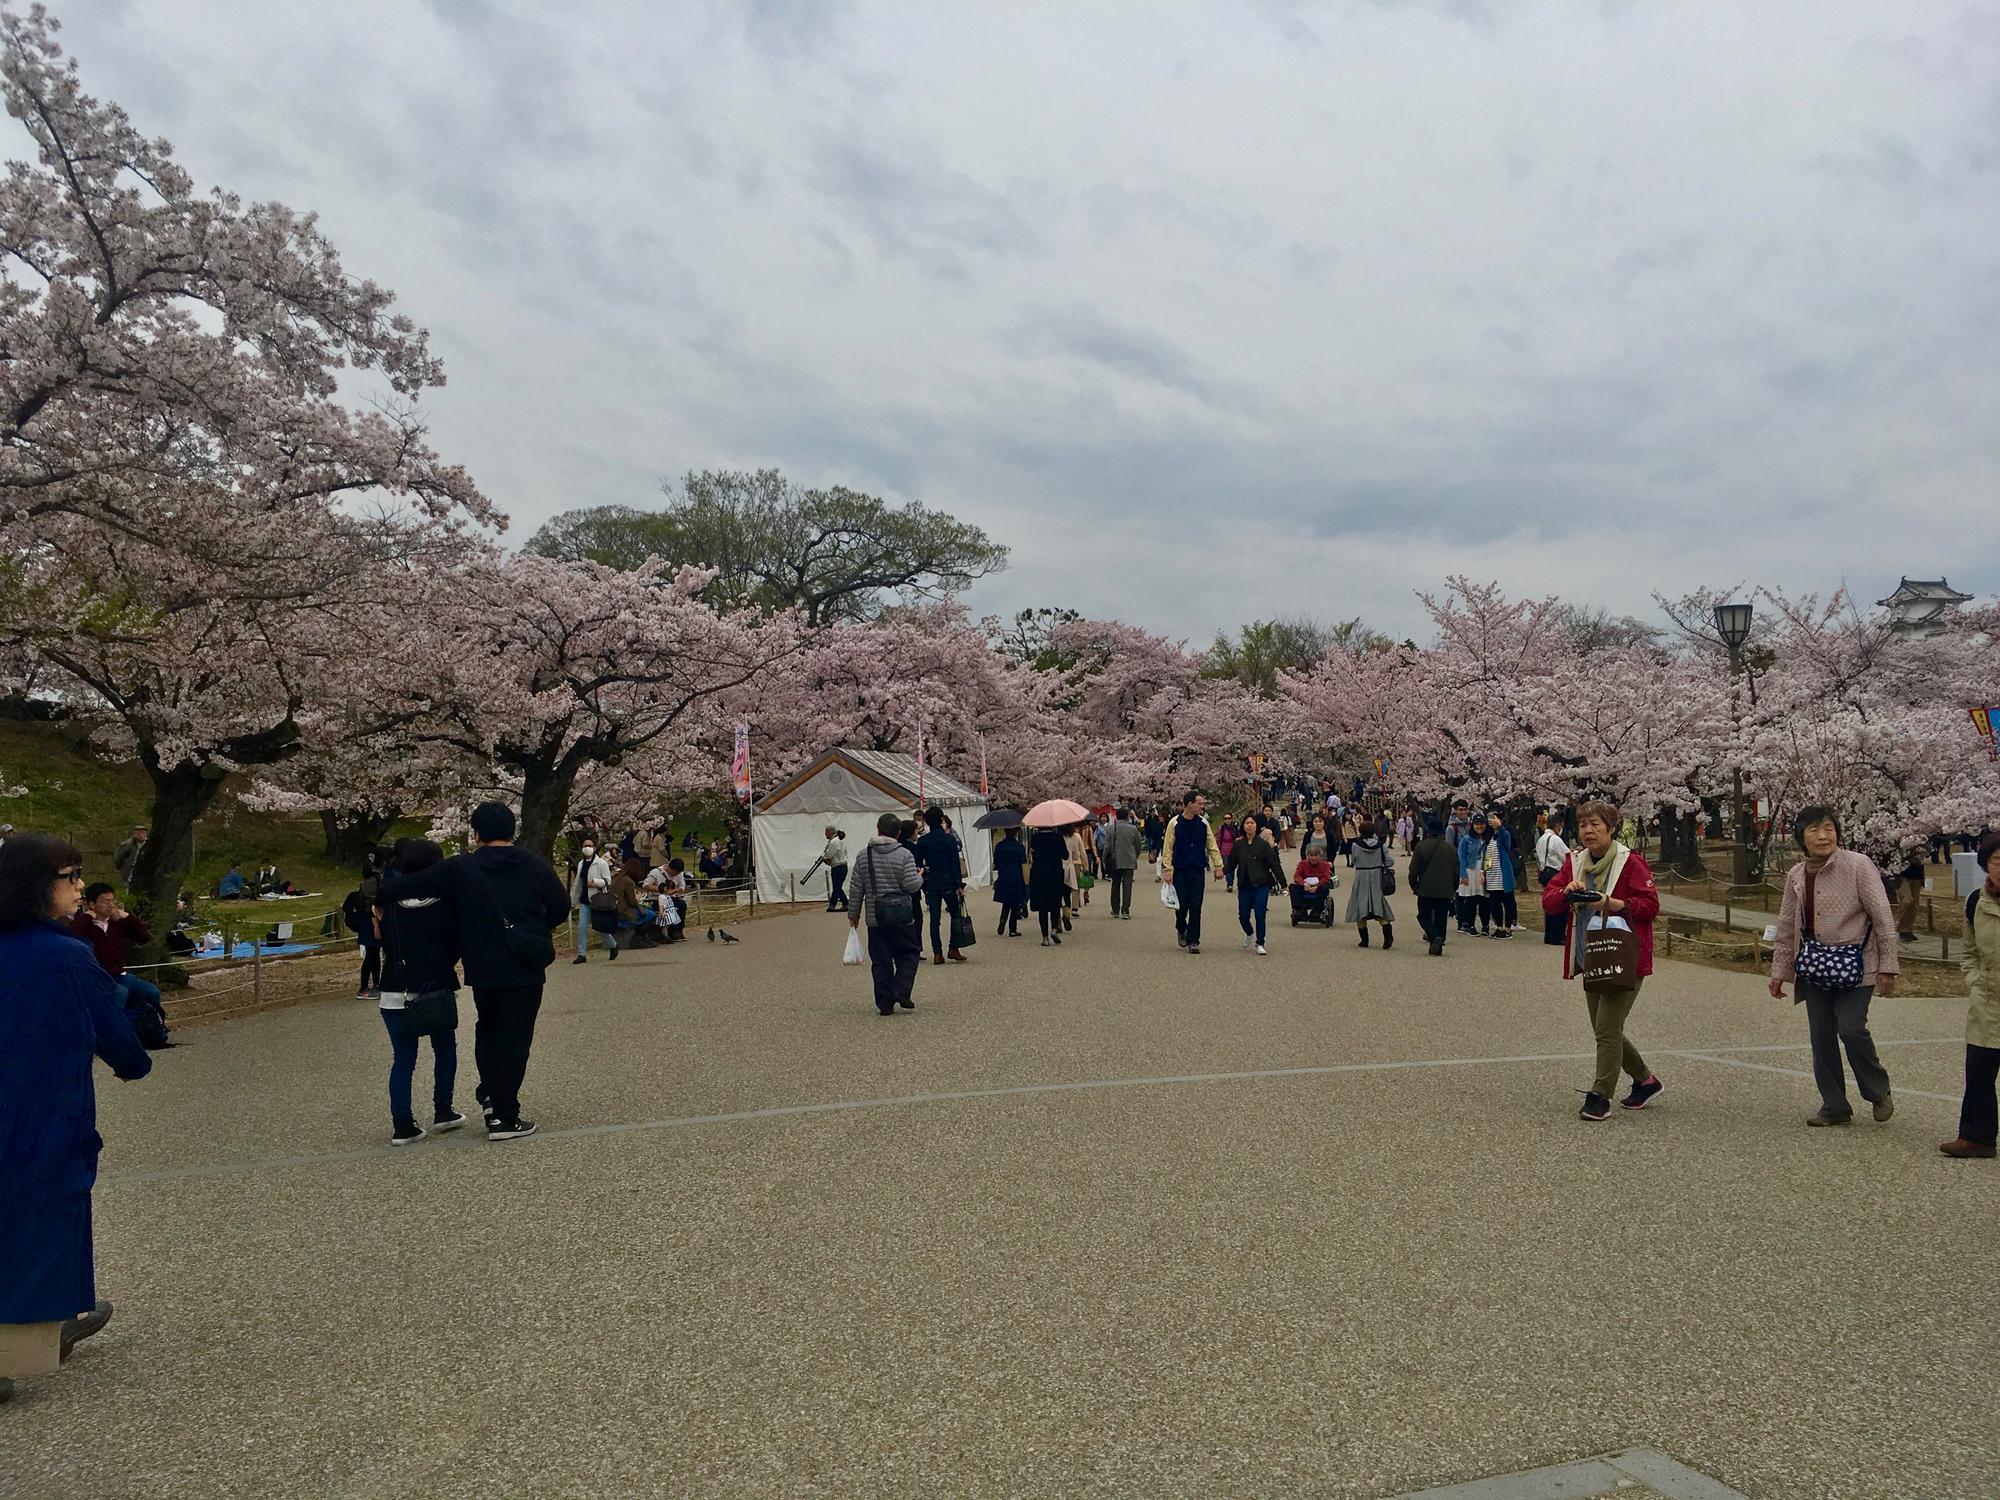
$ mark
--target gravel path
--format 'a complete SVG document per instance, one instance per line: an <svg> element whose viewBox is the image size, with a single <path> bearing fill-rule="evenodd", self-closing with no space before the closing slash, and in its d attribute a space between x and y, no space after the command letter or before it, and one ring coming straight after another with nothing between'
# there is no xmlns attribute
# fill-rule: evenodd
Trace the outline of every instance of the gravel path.
<svg viewBox="0 0 2000 1500"><path fill-rule="evenodd" d="M1668 1086L1654 1108L1589 1127L1573 1117L1590 1066L1582 1005L1537 939L1460 940L1431 960L1407 923L1395 952L1357 950L1350 929L1275 929L1269 958L1242 953L1213 901L1207 952L1183 957L1148 886L1135 921L1112 924L1099 904L1061 950L993 938L985 902L972 964L921 971L914 1014L877 1018L864 971L839 968L840 923L817 913L756 923L735 946L700 944L555 970L524 1098L544 1133L506 1146L464 1132L392 1151L382 1090L388 1046L372 1008L341 1000L192 1029L143 1084L100 1088L106 1153L97 1202L100 1287L120 1305L110 1329L0 1412L0 1493L38 1499L176 1496L1386 1496L1643 1445L1756 1497L1994 1494L1992 1269L2000 1172L1936 1155L1955 1122L1963 1001L1889 999L1875 1013L1902 1107L1890 1125L1814 1131L1803 1017L1749 976L1671 963L1646 988L1631 1029Z"/></svg>

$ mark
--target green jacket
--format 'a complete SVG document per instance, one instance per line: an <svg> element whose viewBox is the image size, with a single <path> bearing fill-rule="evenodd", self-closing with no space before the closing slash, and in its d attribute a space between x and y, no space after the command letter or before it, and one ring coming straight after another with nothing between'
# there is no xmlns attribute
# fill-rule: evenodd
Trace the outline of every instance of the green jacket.
<svg viewBox="0 0 2000 1500"><path fill-rule="evenodd" d="M1982 886L1971 901L1961 962L1970 993L1966 1040L1970 1045L2000 1049L2000 903Z"/></svg>
<svg viewBox="0 0 2000 1500"><path fill-rule="evenodd" d="M1456 852L1444 838L1427 837L1418 841L1411 853L1408 869L1408 884L1413 895L1422 898L1449 898L1456 895L1458 884L1458 862Z"/></svg>

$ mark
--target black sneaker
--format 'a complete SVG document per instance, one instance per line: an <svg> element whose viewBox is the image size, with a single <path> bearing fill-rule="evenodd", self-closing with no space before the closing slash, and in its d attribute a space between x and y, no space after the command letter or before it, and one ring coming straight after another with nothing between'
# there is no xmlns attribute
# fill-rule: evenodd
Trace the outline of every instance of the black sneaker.
<svg viewBox="0 0 2000 1500"><path fill-rule="evenodd" d="M579 954L572 961L573 965L578 965L585 964L587 960L586 956Z"/></svg>
<svg viewBox="0 0 2000 1500"><path fill-rule="evenodd" d="M396 1126L390 1142L391 1146L405 1146L419 1141L425 1138L426 1132L413 1122Z"/></svg>
<svg viewBox="0 0 2000 1500"><path fill-rule="evenodd" d="M1626 1096L1619 1101L1622 1108L1629 1110L1637 1110L1645 1108L1650 1101L1662 1091L1664 1085L1654 1076L1643 1082L1636 1082Z"/></svg>
<svg viewBox="0 0 2000 1500"><path fill-rule="evenodd" d="M914 1002L912 998L901 998L896 1003L901 1009L908 1010L915 1010Z"/></svg>
<svg viewBox="0 0 2000 1500"><path fill-rule="evenodd" d="M490 1121L487 1126L487 1138L491 1141L500 1141L516 1139L533 1134L537 1128L534 1122L516 1118L512 1121Z"/></svg>
<svg viewBox="0 0 2000 1500"><path fill-rule="evenodd" d="M1590 1122L1602 1122L1609 1117L1609 1101L1605 1097L1594 1092L1587 1092L1582 1106L1579 1111L1579 1119Z"/></svg>
<svg viewBox="0 0 2000 1500"><path fill-rule="evenodd" d="M614 946L610 950L607 961L616 961L620 954L620 948Z"/></svg>
<svg viewBox="0 0 2000 1500"><path fill-rule="evenodd" d="M441 1133L457 1130L466 1124L466 1116L455 1111L448 1114L436 1116L432 1127L433 1131Z"/></svg>

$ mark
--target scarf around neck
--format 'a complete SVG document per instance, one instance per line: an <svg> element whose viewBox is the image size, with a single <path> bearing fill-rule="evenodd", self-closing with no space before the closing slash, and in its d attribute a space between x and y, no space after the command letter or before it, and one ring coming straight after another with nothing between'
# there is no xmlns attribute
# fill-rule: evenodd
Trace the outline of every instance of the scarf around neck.
<svg viewBox="0 0 2000 1500"><path fill-rule="evenodd" d="M1576 852L1579 860L1576 871L1586 882L1591 889L1608 891L1608 881L1612 868L1619 856L1627 851L1621 840L1614 839L1609 845L1601 859L1592 859L1586 847L1580 846Z"/></svg>

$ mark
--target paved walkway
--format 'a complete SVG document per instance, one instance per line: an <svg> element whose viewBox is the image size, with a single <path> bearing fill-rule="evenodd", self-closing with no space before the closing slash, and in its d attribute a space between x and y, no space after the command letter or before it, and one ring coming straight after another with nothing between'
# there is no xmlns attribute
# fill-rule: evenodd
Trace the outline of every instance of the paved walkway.
<svg viewBox="0 0 2000 1500"><path fill-rule="evenodd" d="M984 935L969 966L922 971L916 1013L878 1019L832 918L805 914L744 927L741 941L556 968L526 1095L543 1134L503 1147L463 1133L392 1151L381 1093L388 1047L372 1009L344 1000L194 1029L142 1085L102 1087L105 1175L97 1196L99 1276L119 1315L68 1367L0 1410L0 1493L43 1500L183 1496L1388 1496L1646 1448L1750 1497L1991 1494L1996 1430L1988 1392L2000 1349L1986 1293L2000 1172L1936 1155L1955 1120L1963 1002L1896 998L1876 1007L1902 1109L1888 1126L1815 1131L1801 1017L1749 976L1672 963L1646 988L1632 1030L1669 1086L1654 1109L1586 1127L1573 1114L1589 1068L1582 1006L1539 941L1458 940L1436 961L1415 942L1361 953L1348 930L1279 929L1261 961L1218 932L1201 958L1181 957L1149 886L1137 921L1112 925L1100 904L1061 950Z"/></svg>

